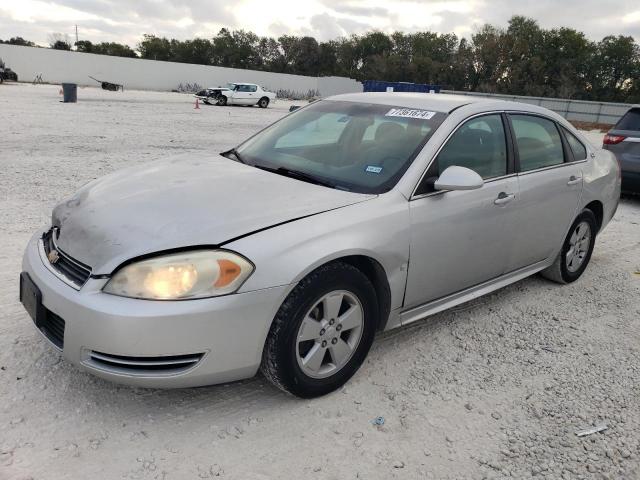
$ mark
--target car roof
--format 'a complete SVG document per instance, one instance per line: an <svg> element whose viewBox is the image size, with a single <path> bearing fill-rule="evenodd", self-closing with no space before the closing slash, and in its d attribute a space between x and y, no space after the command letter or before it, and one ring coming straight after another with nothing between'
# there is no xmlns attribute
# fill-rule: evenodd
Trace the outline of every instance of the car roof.
<svg viewBox="0 0 640 480"><path fill-rule="evenodd" d="M428 109L435 111L448 113L460 107L472 104L482 104L491 105L491 109L501 109L499 108L537 111L524 103L506 101L489 98L473 96L449 94L435 94L412 92L407 93L403 92L366 92L360 93L343 94L327 97L327 100L344 101L376 104L412 108Z"/></svg>

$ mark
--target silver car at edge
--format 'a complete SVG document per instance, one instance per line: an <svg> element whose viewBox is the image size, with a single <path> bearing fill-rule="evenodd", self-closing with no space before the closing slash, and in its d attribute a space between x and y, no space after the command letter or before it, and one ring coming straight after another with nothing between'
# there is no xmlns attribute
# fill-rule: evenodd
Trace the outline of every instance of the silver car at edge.
<svg viewBox="0 0 640 480"><path fill-rule="evenodd" d="M614 216L620 193L620 168L612 153L593 146L564 119L544 108L518 103L433 94L368 93L333 96L293 112L227 153L164 160L119 171L89 183L53 210L52 224L36 232L26 247L20 281L21 300L39 330L70 362L98 376L118 382L147 387L185 387L213 384L251 377L261 370L275 385L300 397L320 396L341 386L357 371L367 355L376 332L396 328L490 292L538 272L560 284L577 280L588 265L597 235Z"/></svg>

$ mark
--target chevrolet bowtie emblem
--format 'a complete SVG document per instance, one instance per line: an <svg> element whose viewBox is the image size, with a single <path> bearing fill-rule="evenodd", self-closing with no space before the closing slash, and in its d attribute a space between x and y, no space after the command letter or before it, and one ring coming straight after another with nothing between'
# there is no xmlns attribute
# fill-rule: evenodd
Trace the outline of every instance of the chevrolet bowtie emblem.
<svg viewBox="0 0 640 480"><path fill-rule="evenodd" d="M48 253L47 257L50 263L53 264L54 264L59 260L60 256L57 250L52 250Z"/></svg>

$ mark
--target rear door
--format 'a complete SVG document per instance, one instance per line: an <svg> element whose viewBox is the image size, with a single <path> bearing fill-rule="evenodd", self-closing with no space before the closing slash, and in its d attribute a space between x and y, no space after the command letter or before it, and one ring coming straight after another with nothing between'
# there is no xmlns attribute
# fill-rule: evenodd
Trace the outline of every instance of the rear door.
<svg viewBox="0 0 640 480"><path fill-rule="evenodd" d="M640 106L629 110L609 133L605 139L604 148L613 152L620 163L622 171L622 189L626 191L635 191L640 192Z"/></svg>
<svg viewBox="0 0 640 480"><path fill-rule="evenodd" d="M530 114L513 113L508 115L513 138L520 196L513 226L514 238L514 247L507 271L512 271L537 263L557 254L575 215L582 189L582 168L587 159L587 150L575 136L571 135L577 153L574 155L567 139L568 132L564 131L556 122L546 117Z"/></svg>

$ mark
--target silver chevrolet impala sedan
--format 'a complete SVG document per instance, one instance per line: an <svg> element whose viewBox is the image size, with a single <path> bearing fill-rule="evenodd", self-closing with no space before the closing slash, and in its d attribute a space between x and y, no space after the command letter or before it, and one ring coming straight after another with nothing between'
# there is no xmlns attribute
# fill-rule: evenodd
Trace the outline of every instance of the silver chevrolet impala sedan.
<svg viewBox="0 0 640 480"><path fill-rule="evenodd" d="M577 281L588 265L597 235L614 216L620 192L620 168L612 153L593 146L563 118L543 108L524 104L440 94L369 93L338 95L295 111L228 152L169 159L120 171L89 183L54 209L51 224L36 232L26 248L20 280L20 298L38 330L72 363L106 379L144 387L186 387L226 382L254 376L259 370L278 387L301 397L319 396L342 386L362 365L377 332L399 327L510 284L538 272L559 284Z"/></svg>

